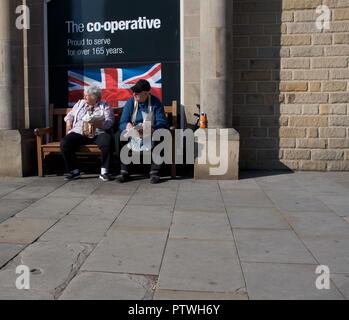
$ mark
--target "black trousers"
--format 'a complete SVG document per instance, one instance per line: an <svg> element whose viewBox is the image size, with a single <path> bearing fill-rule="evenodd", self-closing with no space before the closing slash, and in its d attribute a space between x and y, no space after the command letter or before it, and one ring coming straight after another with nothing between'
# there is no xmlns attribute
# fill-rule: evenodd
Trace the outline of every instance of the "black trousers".
<svg viewBox="0 0 349 320"><path fill-rule="evenodd" d="M109 171L113 152L113 138L112 134L108 133L103 133L98 135L92 139L88 138L76 133L70 133L62 139L61 144L61 149L67 171L70 172L77 169L76 158L76 152L78 148L84 145L93 144L97 144L102 153L102 167Z"/></svg>
<svg viewBox="0 0 349 320"><path fill-rule="evenodd" d="M153 160L154 159L152 159L150 171L150 175L159 175L162 165L155 164ZM121 173L125 172L123 173L129 172L129 166L122 163L122 160L121 162ZM128 143L123 141L119 143L121 148L125 147ZM160 142L155 142L154 144L154 148L158 143ZM133 151L131 149L130 152L130 156ZM142 157L142 152L141 155Z"/></svg>

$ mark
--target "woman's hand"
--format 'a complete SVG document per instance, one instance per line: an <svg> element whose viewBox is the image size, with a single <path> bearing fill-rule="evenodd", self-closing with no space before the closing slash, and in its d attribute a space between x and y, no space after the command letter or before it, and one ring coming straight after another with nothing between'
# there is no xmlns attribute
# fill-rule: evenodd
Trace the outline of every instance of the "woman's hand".
<svg viewBox="0 0 349 320"><path fill-rule="evenodd" d="M67 121L66 124L67 131L69 131L73 129L73 123L71 121Z"/></svg>

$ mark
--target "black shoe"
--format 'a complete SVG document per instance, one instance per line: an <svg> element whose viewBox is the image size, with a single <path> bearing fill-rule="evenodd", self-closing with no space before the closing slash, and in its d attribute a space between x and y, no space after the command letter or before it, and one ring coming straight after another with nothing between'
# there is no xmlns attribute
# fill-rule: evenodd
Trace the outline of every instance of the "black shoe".
<svg viewBox="0 0 349 320"><path fill-rule="evenodd" d="M104 182L112 181L112 179L110 175L108 174L106 174L102 175L102 173L99 177L99 179L103 181Z"/></svg>
<svg viewBox="0 0 349 320"><path fill-rule="evenodd" d="M81 178L80 171L79 173L75 173L71 172L70 174L66 176L64 180L67 181L71 181L76 180Z"/></svg>
<svg viewBox="0 0 349 320"><path fill-rule="evenodd" d="M120 183L124 183L129 181L130 179L130 177L128 173L122 172L121 174L116 177L116 181Z"/></svg>
<svg viewBox="0 0 349 320"><path fill-rule="evenodd" d="M150 183L153 184L158 184L160 181L160 176L158 175L151 175L150 179Z"/></svg>

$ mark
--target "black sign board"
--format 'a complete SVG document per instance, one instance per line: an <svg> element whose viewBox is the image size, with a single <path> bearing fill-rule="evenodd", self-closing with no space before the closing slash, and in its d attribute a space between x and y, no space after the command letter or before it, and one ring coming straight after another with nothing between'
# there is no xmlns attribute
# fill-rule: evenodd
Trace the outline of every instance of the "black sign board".
<svg viewBox="0 0 349 320"><path fill-rule="evenodd" d="M48 5L48 27L50 102L59 107L66 107L69 101L68 82L68 71L75 70L110 68L134 68L161 63L162 69L162 80L163 102L170 105L172 100L179 100L180 90L180 0L91 0L52 0Z"/></svg>

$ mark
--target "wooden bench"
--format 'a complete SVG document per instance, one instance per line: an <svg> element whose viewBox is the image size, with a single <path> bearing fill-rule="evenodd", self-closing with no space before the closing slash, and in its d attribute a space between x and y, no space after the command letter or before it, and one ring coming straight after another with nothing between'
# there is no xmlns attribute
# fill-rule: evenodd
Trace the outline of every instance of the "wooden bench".
<svg viewBox="0 0 349 320"><path fill-rule="evenodd" d="M55 108L51 104L50 106L49 116L51 128L39 128L34 130L37 143L37 153L38 175L42 177L44 176L43 164L46 157L52 154L61 154L60 143L61 139L66 135L66 126L63 118L73 109L69 108ZM177 114L177 102L173 101L171 106L165 106L165 113L171 125L171 131L173 140L172 145L172 157L171 174L172 178L176 178L175 149L175 131L178 127L177 125L178 121ZM100 151L97 145L86 145L79 148L78 153L87 154L100 154ZM117 132L122 109L114 109L115 119L114 131Z"/></svg>

